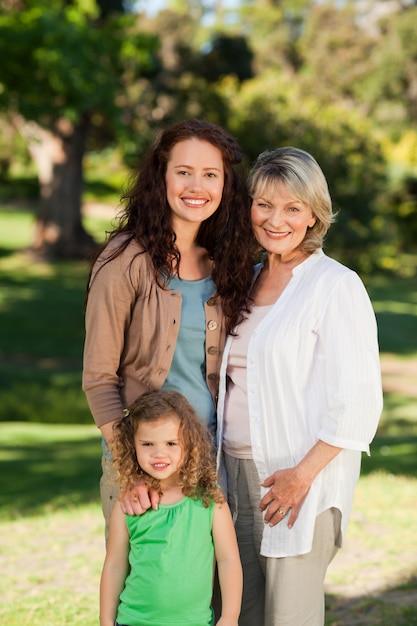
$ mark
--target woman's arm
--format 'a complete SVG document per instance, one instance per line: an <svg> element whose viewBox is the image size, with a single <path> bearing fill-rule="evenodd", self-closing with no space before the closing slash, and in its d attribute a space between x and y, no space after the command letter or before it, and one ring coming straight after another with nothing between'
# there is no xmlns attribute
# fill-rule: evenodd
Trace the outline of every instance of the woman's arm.
<svg viewBox="0 0 417 626"><path fill-rule="evenodd" d="M221 592L222 606L221 616L216 626L238 626L238 620L241 608L242 594L242 570L236 536L231 514L227 503L216 504L213 521L213 538Z"/></svg>
<svg viewBox="0 0 417 626"><path fill-rule="evenodd" d="M111 514L109 538L106 555L101 576L100 589L100 626L114 626L118 607L120 594L123 589L128 570L129 538L124 515L119 504L117 502Z"/></svg>
<svg viewBox="0 0 417 626"><path fill-rule="evenodd" d="M314 479L344 448L368 452L370 442L375 434L382 407L382 390L375 316L367 293L359 277L352 272L347 272L334 285L326 305L322 309L322 317L319 324L319 338L322 357L326 365L324 379L316 382L325 389L326 401L323 407L321 424L316 434L317 442L295 467L275 472L264 481L263 486L271 488L261 501L260 507L265 513L265 522L273 526L280 522L291 508L287 527L293 526Z"/></svg>
<svg viewBox="0 0 417 626"><path fill-rule="evenodd" d="M342 448L333 446L319 440L295 467L283 470L279 470L263 481L262 486L271 488L260 501L260 509L265 512L264 520L271 526L276 525L291 511L287 526L291 528L297 519L300 509L316 476L339 454Z"/></svg>

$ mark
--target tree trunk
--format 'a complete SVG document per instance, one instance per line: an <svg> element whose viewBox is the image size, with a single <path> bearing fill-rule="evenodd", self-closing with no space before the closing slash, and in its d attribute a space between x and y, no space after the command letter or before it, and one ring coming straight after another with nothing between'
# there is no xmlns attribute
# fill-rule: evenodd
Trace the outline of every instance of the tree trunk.
<svg viewBox="0 0 417 626"><path fill-rule="evenodd" d="M97 245L83 227L81 217L81 210L83 187L83 158L85 151L85 140L89 121L83 120L75 126L68 119L60 119L55 123L53 128L47 129L34 122L21 119L16 120L18 129L27 142L29 151L37 167L40 186L41 203L36 220L31 250L38 256L50 259L69 259L86 258Z"/></svg>

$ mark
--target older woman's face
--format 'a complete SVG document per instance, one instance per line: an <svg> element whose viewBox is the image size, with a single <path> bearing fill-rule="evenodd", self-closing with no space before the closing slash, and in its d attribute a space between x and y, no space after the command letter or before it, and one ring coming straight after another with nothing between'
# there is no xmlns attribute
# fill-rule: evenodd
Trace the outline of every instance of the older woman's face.
<svg viewBox="0 0 417 626"><path fill-rule="evenodd" d="M284 184L278 183L269 185L263 190L261 196L255 194L252 201L251 214L252 224L255 236L260 245L269 253L278 255L284 260L289 259L298 249L305 237L308 227L315 225L316 219L311 209L305 204L291 195Z"/></svg>

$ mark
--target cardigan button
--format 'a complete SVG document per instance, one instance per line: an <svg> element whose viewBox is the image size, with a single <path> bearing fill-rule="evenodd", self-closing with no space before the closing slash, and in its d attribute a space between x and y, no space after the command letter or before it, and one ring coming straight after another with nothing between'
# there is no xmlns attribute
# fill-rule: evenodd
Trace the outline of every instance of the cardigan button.
<svg viewBox="0 0 417 626"><path fill-rule="evenodd" d="M207 351L208 351L208 354L213 355L217 354L219 352L217 348L214 346L210 346Z"/></svg>
<svg viewBox="0 0 417 626"><path fill-rule="evenodd" d="M215 373L211 373L208 375L208 379L212 381L217 380L219 379L219 375Z"/></svg>
<svg viewBox="0 0 417 626"><path fill-rule="evenodd" d="M217 322L214 320L210 320L207 325L207 326L209 330L216 330L218 326Z"/></svg>

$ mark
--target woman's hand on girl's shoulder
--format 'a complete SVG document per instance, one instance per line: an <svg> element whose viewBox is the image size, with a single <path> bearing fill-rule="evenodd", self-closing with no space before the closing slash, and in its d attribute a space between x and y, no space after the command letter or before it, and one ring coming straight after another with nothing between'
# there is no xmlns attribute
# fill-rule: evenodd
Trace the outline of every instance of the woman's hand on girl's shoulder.
<svg viewBox="0 0 417 626"><path fill-rule="evenodd" d="M138 481L134 488L119 495L120 506L123 512L128 515L141 515L151 508L158 511L158 508L160 497L156 490L148 486L143 482Z"/></svg>

